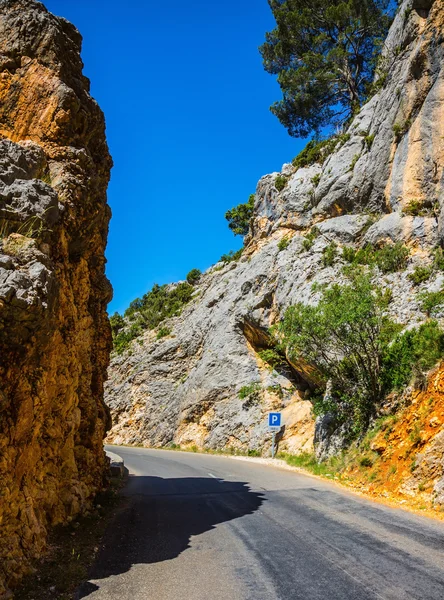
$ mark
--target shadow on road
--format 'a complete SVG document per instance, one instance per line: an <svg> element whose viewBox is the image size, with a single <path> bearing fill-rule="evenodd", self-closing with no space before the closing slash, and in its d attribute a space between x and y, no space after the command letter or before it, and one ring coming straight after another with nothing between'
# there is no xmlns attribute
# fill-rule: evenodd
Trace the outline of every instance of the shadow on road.
<svg viewBox="0 0 444 600"><path fill-rule="evenodd" d="M210 478L181 478L165 479L157 477L131 476L124 492L129 498L129 502L116 518L106 533L103 546L89 574L91 580L102 579L127 572L135 564L146 564L159 562L175 558L188 548L191 537L212 529L218 524L236 519L255 512L263 503L263 495L250 490L245 482L232 482ZM86 597L98 589L96 585L87 581L80 588L75 596L76 600Z"/></svg>

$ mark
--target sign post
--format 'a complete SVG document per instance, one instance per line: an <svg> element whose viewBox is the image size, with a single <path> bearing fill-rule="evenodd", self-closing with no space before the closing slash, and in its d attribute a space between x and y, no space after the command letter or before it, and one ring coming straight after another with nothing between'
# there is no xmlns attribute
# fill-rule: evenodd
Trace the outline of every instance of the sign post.
<svg viewBox="0 0 444 600"><path fill-rule="evenodd" d="M275 445L276 433L280 431L281 427L282 416L281 413L273 412L275 413L269 413L268 418L268 427L271 432L272 430L272 457L274 460L275 454Z"/></svg>

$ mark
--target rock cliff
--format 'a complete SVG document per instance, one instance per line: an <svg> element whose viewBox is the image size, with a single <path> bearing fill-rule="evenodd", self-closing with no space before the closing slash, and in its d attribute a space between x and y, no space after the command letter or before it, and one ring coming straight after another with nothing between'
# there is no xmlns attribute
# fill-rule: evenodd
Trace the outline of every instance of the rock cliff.
<svg viewBox="0 0 444 600"><path fill-rule="evenodd" d="M154 446L177 444L207 448L235 448L253 451L268 450L270 441L265 422L267 410L283 410L285 427L280 440L280 449L296 453L313 449L314 421L306 392L312 376L307 365L285 363L272 370L261 360L260 351L271 346L267 329L281 318L287 307L296 302L314 303L318 299L312 285L343 281L344 259L339 251L347 245L357 249L366 246L399 242L410 248L406 268L386 274L377 274L378 283L391 291L390 315L407 327L423 322L426 317L417 296L419 292L440 290L444 282L443 271L438 271L418 286L409 277L417 267L431 265L433 250L443 242L444 212L444 6L441 0L406 0L401 3L383 50L376 87L380 88L328 150L323 150L322 159L298 160L261 179L256 189L254 214L241 259L213 266L201 277L193 299L180 315L164 323L172 333L161 339L149 330L131 344L130 350L112 360L105 396L115 422L108 438L110 442ZM336 259L325 263L325 250L334 243Z"/></svg>
<svg viewBox="0 0 444 600"><path fill-rule="evenodd" d="M106 309L112 291L104 273L104 251L110 214L106 201L106 190L112 165L105 138L104 115L89 93L89 81L82 75L81 36L72 24L49 13L41 3L30 0L0 0L0 532L0 598L8 597L7 587L13 586L27 568L30 560L43 552L49 526L66 521L90 505L95 492L103 487L107 464L101 441L111 421L102 397L111 341Z"/></svg>

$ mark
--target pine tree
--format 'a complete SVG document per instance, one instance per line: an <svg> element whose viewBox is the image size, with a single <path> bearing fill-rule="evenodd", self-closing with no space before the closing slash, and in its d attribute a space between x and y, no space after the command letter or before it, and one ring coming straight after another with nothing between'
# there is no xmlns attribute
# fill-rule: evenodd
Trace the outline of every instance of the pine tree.
<svg viewBox="0 0 444 600"><path fill-rule="evenodd" d="M268 0L277 25L273 31L266 33L266 41L260 48L265 70L276 75L283 94L282 99L270 108L293 137L306 137L312 133L318 134L325 126L343 124L361 106L367 95L374 76L376 59L391 22L391 14L394 3L389 0Z"/></svg>

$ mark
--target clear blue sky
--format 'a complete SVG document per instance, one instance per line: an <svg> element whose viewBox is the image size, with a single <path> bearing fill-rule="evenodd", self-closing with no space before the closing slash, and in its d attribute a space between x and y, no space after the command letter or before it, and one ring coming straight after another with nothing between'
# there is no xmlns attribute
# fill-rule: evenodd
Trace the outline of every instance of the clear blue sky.
<svg viewBox="0 0 444 600"><path fill-rule="evenodd" d="M273 77L263 70L258 49L266 31L273 28L274 22L267 0L172 0L165 2L150 0L43 0L48 9L74 23L84 36L83 55L86 75L91 79L93 96L98 100L106 116L108 141L115 164L108 195L113 214L107 251L107 274L114 288L114 297L108 312L123 311L134 298L143 295L155 282L161 284L183 279L191 268L206 269L231 249L240 248L242 241L229 231L224 215L229 208L248 199L261 175L278 170L297 154L304 142L291 138L269 110L270 103L280 98L280 90Z"/></svg>

